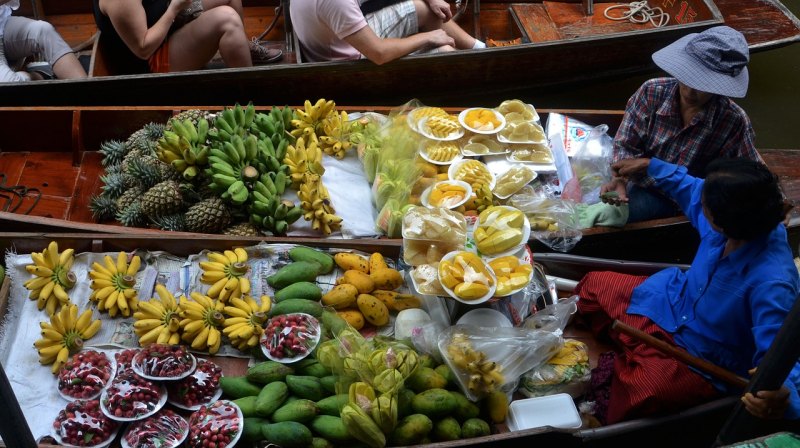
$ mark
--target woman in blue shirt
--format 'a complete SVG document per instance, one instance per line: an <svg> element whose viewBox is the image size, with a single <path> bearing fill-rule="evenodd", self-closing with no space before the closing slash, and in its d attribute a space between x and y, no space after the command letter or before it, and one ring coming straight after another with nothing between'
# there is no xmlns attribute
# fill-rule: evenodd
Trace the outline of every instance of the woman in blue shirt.
<svg viewBox="0 0 800 448"><path fill-rule="evenodd" d="M685 273L677 268L668 268L649 277L632 276L608 272L591 272L577 285L576 292L580 297L579 309L596 334L608 334L622 348L615 357L605 420L609 423L652 414L673 412L707 401L724 393L740 393L676 360L625 335L607 331L615 318L682 348L690 353L743 376L759 364L800 292L800 283L783 223L788 210L776 176L760 163L743 159L717 159L709 165L705 180L688 175L687 168L654 159L624 159L611 165L615 176L634 179L646 174L655 180L656 186L674 198L701 236L701 242L691 267ZM800 364L796 364L780 391L760 391L742 398L748 410L757 417L800 419Z"/></svg>

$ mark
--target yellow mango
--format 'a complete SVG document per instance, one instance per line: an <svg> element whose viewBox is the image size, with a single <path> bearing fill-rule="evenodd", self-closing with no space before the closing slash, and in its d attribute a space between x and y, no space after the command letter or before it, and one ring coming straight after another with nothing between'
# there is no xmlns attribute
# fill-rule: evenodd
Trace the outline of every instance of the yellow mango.
<svg viewBox="0 0 800 448"><path fill-rule="evenodd" d="M386 325L389 321L389 313L386 305L375 297L369 294L360 294L357 298L356 302L359 309L369 323L378 327Z"/></svg>
<svg viewBox="0 0 800 448"><path fill-rule="evenodd" d="M338 310L337 314L346 321L347 321L349 325L358 330L362 329L364 327L365 321L364 317L360 310L351 308L351 309Z"/></svg>
<svg viewBox="0 0 800 448"><path fill-rule="evenodd" d="M369 269L368 273L372 273L377 271L380 269L389 268L382 254L378 252L374 252L376 253L371 254L368 261Z"/></svg>
<svg viewBox="0 0 800 448"><path fill-rule="evenodd" d="M481 298L489 293L489 286L479 283L471 282L473 283L460 283L455 287L454 292L458 297L464 300L476 300Z"/></svg>
<svg viewBox="0 0 800 448"><path fill-rule="evenodd" d="M357 270L346 270L344 275L340 280L344 283L354 285L360 294L367 294L371 292L375 289L375 283L367 273ZM338 280L336 284L339 284Z"/></svg>
<svg viewBox="0 0 800 448"><path fill-rule="evenodd" d="M369 268L368 261L363 257L357 254L341 252L334 255L334 260L338 267L346 271L349 270L356 270L365 273L369 273Z"/></svg>
<svg viewBox="0 0 800 448"><path fill-rule="evenodd" d="M351 284L340 284L331 289L329 292L322 296L321 301L323 305L330 306L336 309L341 309L346 308L354 304L359 293L357 288Z"/></svg>
<svg viewBox="0 0 800 448"><path fill-rule="evenodd" d="M422 304L421 299L416 296L412 294L400 294L395 296L393 310L398 312L406 309L415 308L421 308Z"/></svg>
<svg viewBox="0 0 800 448"><path fill-rule="evenodd" d="M399 271L387 267L370 272L369 276L374 283L373 289L392 290L396 289L403 285L403 278Z"/></svg>

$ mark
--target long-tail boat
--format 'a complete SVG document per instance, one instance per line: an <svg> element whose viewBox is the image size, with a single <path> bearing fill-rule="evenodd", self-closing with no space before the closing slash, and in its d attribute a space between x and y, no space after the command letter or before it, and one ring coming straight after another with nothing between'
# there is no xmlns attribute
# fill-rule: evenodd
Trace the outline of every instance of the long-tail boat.
<svg viewBox="0 0 800 448"><path fill-rule="evenodd" d="M732 396L718 399L677 413L637 419L600 427L576 429L560 429L545 427L511 431L503 424L495 425L490 436L421 445L427 448L440 448L466 446L495 447L514 447L533 444L541 446L580 447L625 446L644 443L648 446L665 447L688 443L692 446L710 446L738 401L738 397ZM97 253L141 250L164 251L180 258L206 250L220 251L237 246L246 246L260 243L264 238L234 238L218 235L188 236L179 234L137 235L62 233L18 233L0 232L0 252L24 253L42 250L51 241L56 241L60 248L72 248L76 253L89 252ZM566 279L579 279L583 272L590 270L613 270L641 275L649 274L664 268L668 264L633 262L556 254L541 254L534 259L542 265L545 271ZM3 409L4 418L0 420L0 432L5 442L2 446L31 446L24 430L27 424L20 408L26 405L13 399L15 386L9 383L3 373L0 377L0 388L5 398ZM397 258L402 247L397 240L326 240L310 238L296 238L290 242L320 248L350 249L372 252L377 251L388 257ZM585 342L589 348L590 366L595 366L600 353L612 349L605 342L595 340L584 328L571 324L565 329L564 336ZM0 316L5 324L16 315L9 308L9 293L13 279L7 276L0 286ZM213 359L222 366L226 375L242 375L247 367L245 358L226 358L217 356ZM753 430L779 431L780 425L765 428L763 422L751 417L744 422ZM560 290L560 296L569 295L571 288ZM4 372L17 367L3 363ZM727 444L739 439L726 439ZM42 442L41 447L52 446ZM0 338L0 346L5 342Z"/></svg>
<svg viewBox="0 0 800 448"><path fill-rule="evenodd" d="M287 0L244 0L244 22L248 36L258 37L284 51L282 61L243 69L220 68L220 63L212 63L207 70L161 74L126 74L109 66L101 35L97 34L90 2L81 0L24 0L19 14L50 20L67 41L87 56L90 78L0 85L3 105L198 105L244 103L300 104L305 98L330 97L345 99L351 104L381 105L398 103L414 97L431 104L454 105L469 91L506 96L522 89L534 90L592 79L617 77L654 69L650 54L684 35L724 24L743 32L753 52L779 47L800 40L800 21L779 0L652 0L649 6L660 8L669 18L664 26L655 27L653 22L635 23L607 18L619 18L629 3L567 0L537 1L479 0L456 2L457 22L470 33L497 46L484 49L408 57L379 66L368 61L303 62L301 47L292 33Z"/></svg>
<svg viewBox="0 0 800 448"><path fill-rule="evenodd" d="M96 222L89 208L91 197L102 192L103 156L98 150L102 142L114 139L123 140L146 123L155 122L166 123L168 119L189 106L147 106L125 107L87 106L83 107L0 107L0 122L4 128L15 132L2 132L0 139L0 220L1 231L81 232L138 234L149 233L164 235L165 231ZM696 232L683 216L627 224L623 228L595 227L583 230L581 239L572 250L571 254L605 258L609 257L652 262L690 263L699 241ZM780 176L786 196L800 204L800 150L760 149L761 155L773 171ZM543 123L550 112L557 112L594 126L605 124L609 126L609 134L613 136L621 120L623 111L593 110L538 110ZM794 209L788 224L790 243L796 250L800 244L800 210ZM391 109L384 107L343 107L350 110L388 113ZM549 252L553 250L531 238L530 245L535 252ZM220 111L222 106L205 108L210 111ZM198 234L183 234L194 238Z"/></svg>

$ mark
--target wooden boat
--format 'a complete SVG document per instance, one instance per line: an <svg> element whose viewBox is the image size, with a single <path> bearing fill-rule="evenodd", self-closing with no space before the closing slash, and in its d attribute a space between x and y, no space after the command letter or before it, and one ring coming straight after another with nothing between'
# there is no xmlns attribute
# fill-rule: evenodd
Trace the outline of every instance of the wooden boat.
<svg viewBox="0 0 800 448"><path fill-rule="evenodd" d="M66 80L2 85L0 89L4 105L204 105L254 101L260 104L300 104L305 98L333 97L352 104L399 104L415 96L427 104L457 104L473 91L505 97L521 89L534 90L591 79L617 77L654 69L650 54L686 34L724 23L744 33L753 52L789 44L800 39L800 21L778 0L744 2L737 0L667 0L653 3L670 15L670 21L664 27L609 20L604 15L606 8L627 3L567 0L540 1L474 0L471 6L465 1L458 22L474 36L503 43L519 39L520 44L486 49L409 57L380 66L367 61L326 62L318 63L303 62L286 20L288 0L244 0L246 35L257 36L274 20L277 24L264 38L285 50L282 62L243 69L216 68L192 72L161 74L133 74L116 71L108 65L101 38L93 42L96 31L89 2L78 0L26 0L20 13L50 20L71 45L86 49L92 78L78 81ZM592 14L586 15L585 5L593 4ZM276 6L283 6L283 16L276 16ZM608 13L616 18L619 10ZM406 82L417 79L426 82Z"/></svg>
<svg viewBox="0 0 800 448"><path fill-rule="evenodd" d="M646 443L650 446L665 447L687 442L687 434L691 434L692 445L709 446L737 401L737 397L726 397L674 414L639 419L592 429L558 430L548 427L511 432L503 425L497 425L491 436L424 445L429 448L441 448L465 446L496 447L515 447L524 444L528 445L578 447L627 446L633 443ZM240 245L254 244L259 241L215 235L189 237L171 233L156 235L83 234L79 233L18 233L0 232L0 251L22 253L41 250L53 239L62 247L74 248L77 253L131 251L137 249L165 251L177 256L186 256L206 249L219 251ZM535 261L543 265L547 272L573 279L580 278L572 276L586 270L609 269L636 274L649 274L661 269L667 265L652 263L634 263L617 260L608 260L560 254L544 254ZM367 252L378 251L389 257L398 257L401 246L397 240L327 240L298 238L291 242L317 247L360 249ZM0 388L8 399L2 412L10 417L0 419L0 434L9 446L20 446L24 433L20 428L26 424L19 409L10 398L14 391L0 380ZM586 330L570 325L565 332L565 336L578 339L588 344L592 366L596 362L597 356L611 347L593 339ZM216 357L228 375L242 374L247 366L243 359ZM0 317L6 314L10 281L7 277L0 290ZM781 429L769 428L773 432ZM561 291L565 295L571 291Z"/></svg>
<svg viewBox="0 0 800 448"><path fill-rule="evenodd" d="M16 132L4 132L0 138L0 174L0 187L22 185L39 190L29 192L22 201L8 193L0 193L0 227L3 231L80 232L164 235L164 231L95 223L88 207L91 196L101 192L102 156L97 150L102 142L113 139L124 139L144 124L152 121L165 122L175 113L188 107L145 106L125 107L86 106L82 107L0 107L0 123ZM609 257L641 261L679 263L691 263L699 237L683 216L629 224L622 228L600 227L585 229L581 240L569 253L602 258ZM761 149L761 153L768 165L781 177L786 195L800 204L800 151ZM617 130L623 111L573 110L539 110L543 123L548 112L557 112L577 119L591 125L608 124L611 136ZM800 246L800 210L794 209L789 225L790 243L793 248ZM546 245L532 239L530 243L534 252L553 252ZM351 107L346 109L387 113L390 109L378 107L360 108ZM207 109L220 110L221 106ZM185 234L193 238L197 234Z"/></svg>

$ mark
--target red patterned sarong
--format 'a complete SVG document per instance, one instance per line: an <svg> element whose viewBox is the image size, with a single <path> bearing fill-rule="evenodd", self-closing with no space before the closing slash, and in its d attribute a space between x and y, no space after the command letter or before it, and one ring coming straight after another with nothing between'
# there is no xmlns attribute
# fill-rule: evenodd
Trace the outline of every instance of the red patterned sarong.
<svg viewBox="0 0 800 448"><path fill-rule="evenodd" d="M608 330L615 319L674 345L671 335L645 316L627 314L633 289L648 278L610 272L591 272L580 281L575 290L580 299L577 308L589 324L595 336L607 334L621 350L614 361L614 373L611 383L606 421L609 424L649 415L673 413L718 398L719 394L708 380L690 369L687 365L627 335Z"/></svg>

